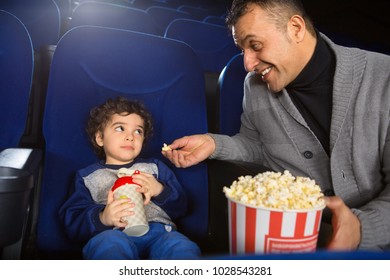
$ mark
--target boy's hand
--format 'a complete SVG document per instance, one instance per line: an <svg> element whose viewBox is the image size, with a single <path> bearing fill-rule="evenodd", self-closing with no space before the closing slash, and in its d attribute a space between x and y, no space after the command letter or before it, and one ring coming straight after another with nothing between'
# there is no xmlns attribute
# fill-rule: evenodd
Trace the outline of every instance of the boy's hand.
<svg viewBox="0 0 390 280"><path fill-rule="evenodd" d="M145 172L141 172L138 174L134 174L132 175L134 182L140 185L141 187L136 190L144 194L145 198L144 205L148 204L150 202L151 198L156 196L160 194L163 190L163 185L159 182L156 179L152 174L144 173Z"/></svg>
<svg viewBox="0 0 390 280"><path fill-rule="evenodd" d="M131 211L135 204L128 198L114 200L114 196L111 190L108 193L106 206L100 214L100 219L103 224L107 226L114 226L122 228L126 226L127 222L121 218L124 217L134 215L134 211Z"/></svg>

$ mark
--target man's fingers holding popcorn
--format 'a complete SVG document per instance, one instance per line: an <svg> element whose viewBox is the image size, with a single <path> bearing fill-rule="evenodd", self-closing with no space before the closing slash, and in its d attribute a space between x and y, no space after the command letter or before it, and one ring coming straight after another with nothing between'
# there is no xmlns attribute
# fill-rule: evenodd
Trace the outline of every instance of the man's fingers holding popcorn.
<svg viewBox="0 0 390 280"><path fill-rule="evenodd" d="M165 152L170 151L172 151L172 148L165 143L164 142L162 149L163 153L165 150Z"/></svg>
<svg viewBox="0 0 390 280"><path fill-rule="evenodd" d="M214 152L215 148L215 143L212 137L206 134L186 136L176 140L171 144L169 145L172 151L163 152L164 157L165 156L177 167L185 168L196 164L206 159Z"/></svg>
<svg viewBox="0 0 390 280"><path fill-rule="evenodd" d="M185 155L190 153L189 152L183 151L181 151L173 150L171 153L169 158L174 165L178 168L184 168L190 165L186 164Z"/></svg>

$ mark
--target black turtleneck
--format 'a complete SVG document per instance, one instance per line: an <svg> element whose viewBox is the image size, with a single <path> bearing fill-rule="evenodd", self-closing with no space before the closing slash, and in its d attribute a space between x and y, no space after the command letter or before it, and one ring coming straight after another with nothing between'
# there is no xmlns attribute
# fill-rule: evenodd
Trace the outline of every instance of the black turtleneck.
<svg viewBox="0 0 390 280"><path fill-rule="evenodd" d="M329 156L330 145L329 141L332 106L332 99L333 79L335 68L335 56L330 48L317 32L317 42L313 56L297 78L286 87L287 92L297 108L309 126L321 143Z"/></svg>

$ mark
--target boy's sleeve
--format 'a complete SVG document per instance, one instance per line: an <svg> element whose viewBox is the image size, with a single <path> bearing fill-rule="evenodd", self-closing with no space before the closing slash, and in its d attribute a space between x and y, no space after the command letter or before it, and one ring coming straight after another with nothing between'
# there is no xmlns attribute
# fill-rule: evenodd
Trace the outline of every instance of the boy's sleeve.
<svg viewBox="0 0 390 280"><path fill-rule="evenodd" d="M169 216L173 220L174 220L185 215L187 211L188 204L187 203L187 197L182 186L171 169L161 161L157 161L158 171L158 177L157 179L164 187L163 191L157 196L153 198L153 202L157 205L161 207Z"/></svg>
<svg viewBox="0 0 390 280"><path fill-rule="evenodd" d="M97 234L113 227L108 227L102 224L99 217L100 212L104 209L105 205L95 203L93 200L89 191L86 187L83 179L79 173L77 173L75 178L74 191L62 206L59 212L60 218L64 224L66 233L71 239L82 242L86 242L92 237Z"/></svg>

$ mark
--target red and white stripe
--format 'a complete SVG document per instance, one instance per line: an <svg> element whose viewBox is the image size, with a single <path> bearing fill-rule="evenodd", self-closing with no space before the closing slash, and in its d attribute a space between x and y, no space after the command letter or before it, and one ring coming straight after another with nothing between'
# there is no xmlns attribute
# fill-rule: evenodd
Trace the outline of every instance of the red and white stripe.
<svg viewBox="0 0 390 280"><path fill-rule="evenodd" d="M235 254L268 253L295 252L302 252L315 251L320 223L322 214L322 209L305 212L293 211L272 211L264 209L249 207L229 200L229 225L230 253Z"/></svg>

